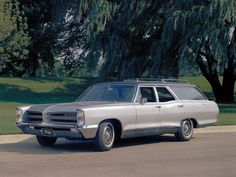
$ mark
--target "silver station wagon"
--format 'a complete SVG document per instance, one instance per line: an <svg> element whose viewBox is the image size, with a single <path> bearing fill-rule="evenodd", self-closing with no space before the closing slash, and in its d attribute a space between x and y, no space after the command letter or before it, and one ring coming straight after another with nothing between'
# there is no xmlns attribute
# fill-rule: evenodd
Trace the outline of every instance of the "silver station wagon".
<svg viewBox="0 0 236 177"><path fill-rule="evenodd" d="M66 138L72 140L86 140L90 139L94 140L96 146L99 150L104 151L110 150L117 139L156 135L161 135L167 133L174 134L179 141L188 141L193 135L193 129L208 126L214 124L217 120L217 116L219 112L217 104L213 101L208 100L199 88L192 84L185 82L179 82L179 80L161 79L132 79L121 82L111 82L94 84L87 89L75 102L59 104L47 104L18 107L16 111L16 124L24 133L36 135L39 144L43 146L53 146L58 138Z"/></svg>

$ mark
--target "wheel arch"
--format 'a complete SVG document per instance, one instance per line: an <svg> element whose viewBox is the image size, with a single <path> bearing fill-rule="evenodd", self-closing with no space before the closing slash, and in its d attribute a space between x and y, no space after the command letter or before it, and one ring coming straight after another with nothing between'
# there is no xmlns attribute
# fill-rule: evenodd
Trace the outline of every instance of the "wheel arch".
<svg viewBox="0 0 236 177"><path fill-rule="evenodd" d="M117 140L121 138L122 136L122 131L123 129L121 121L117 118L105 118L107 119L103 119L99 124L99 125L103 122L108 121L112 123L114 127L115 131L115 137L116 135L115 139Z"/></svg>
<svg viewBox="0 0 236 177"><path fill-rule="evenodd" d="M196 118L185 118L181 121L186 120L191 120L193 124L193 128L198 128L199 126L198 122L197 122Z"/></svg>

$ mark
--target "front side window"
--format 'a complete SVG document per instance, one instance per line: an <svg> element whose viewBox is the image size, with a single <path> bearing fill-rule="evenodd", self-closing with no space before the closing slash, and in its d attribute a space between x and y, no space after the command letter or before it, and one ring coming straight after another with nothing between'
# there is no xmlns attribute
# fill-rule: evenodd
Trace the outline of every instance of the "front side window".
<svg viewBox="0 0 236 177"><path fill-rule="evenodd" d="M159 102L166 102L175 100L175 99L169 91L164 87L157 87L156 89L158 94L159 100Z"/></svg>
<svg viewBox="0 0 236 177"><path fill-rule="evenodd" d="M141 99L144 98L148 99L147 100L147 102L156 102L156 98L155 93L153 87L141 87L140 90L140 95Z"/></svg>
<svg viewBox="0 0 236 177"><path fill-rule="evenodd" d="M171 86L171 88L180 100L205 100L205 98L203 94L196 88L191 86Z"/></svg>
<svg viewBox="0 0 236 177"><path fill-rule="evenodd" d="M76 101L108 101L127 102L131 102L135 91L135 86L133 85L111 84L97 84L99 85L95 85L90 88L77 99Z"/></svg>

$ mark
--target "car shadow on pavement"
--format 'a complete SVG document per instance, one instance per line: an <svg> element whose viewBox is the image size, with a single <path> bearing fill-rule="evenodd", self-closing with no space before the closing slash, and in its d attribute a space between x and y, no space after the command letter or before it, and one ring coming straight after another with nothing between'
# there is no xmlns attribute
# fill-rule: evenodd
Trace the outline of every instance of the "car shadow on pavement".
<svg viewBox="0 0 236 177"><path fill-rule="evenodd" d="M120 148L124 147L135 146L151 144L155 144L165 142L175 142L177 141L175 137L171 135L163 135L161 136L152 136L142 137L127 139L121 140L114 145L114 148Z"/></svg>
<svg viewBox="0 0 236 177"><path fill-rule="evenodd" d="M76 153L84 153L89 152L89 153L93 152L96 153L98 152L95 147L93 141L72 141L61 139L58 140L56 144L52 147L42 147L37 143L36 138L30 138L16 143L0 144L0 153L6 152L10 152L24 154L32 154L36 155L49 154L55 154ZM116 149L128 147L133 146L138 146L142 145L155 144L165 142L175 142L177 141L174 136L169 135L165 135L163 136L155 136L136 138L121 140L115 144L113 148Z"/></svg>
<svg viewBox="0 0 236 177"><path fill-rule="evenodd" d="M34 137L15 143L10 143L0 144L0 153L5 152L10 152L24 154L32 154L36 155L49 154L56 154L71 153L76 152L74 153L81 152L96 152L96 150L94 146L92 141L71 141L62 139L58 139L58 140L54 146L50 147L41 147L38 143L35 137Z"/></svg>

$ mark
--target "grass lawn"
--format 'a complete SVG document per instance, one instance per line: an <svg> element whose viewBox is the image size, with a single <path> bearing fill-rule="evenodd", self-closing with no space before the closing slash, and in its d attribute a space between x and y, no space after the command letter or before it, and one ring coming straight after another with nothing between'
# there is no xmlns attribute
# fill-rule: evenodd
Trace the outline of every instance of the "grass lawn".
<svg viewBox="0 0 236 177"><path fill-rule="evenodd" d="M15 123L15 110L17 106L25 105L38 104L50 103L69 102L74 100L92 83L96 82L96 78L60 78L52 79L26 78L28 79L22 78L0 78L0 134L20 133L20 131L16 128Z"/></svg>
<svg viewBox="0 0 236 177"><path fill-rule="evenodd" d="M219 104L220 114L218 118L218 121L216 125L236 125L236 103L234 104Z"/></svg>
<svg viewBox="0 0 236 177"><path fill-rule="evenodd" d="M53 79L31 78L0 78L0 134L20 133L18 129L15 126L15 109L17 106L24 105L37 104L50 103L69 102L75 100L83 90L85 90L91 83L97 82L96 78L57 78ZM217 125L236 125L236 104L219 104L220 110L221 113ZM207 81L202 77L185 77L182 79L186 79L195 84L201 87L208 97L212 97L212 93L211 88Z"/></svg>

